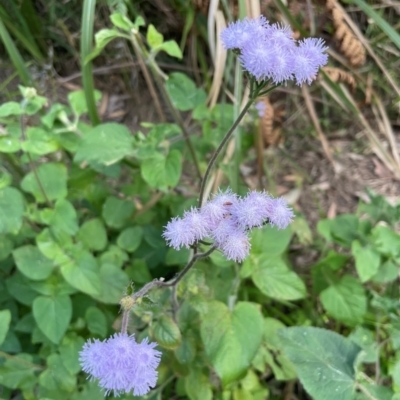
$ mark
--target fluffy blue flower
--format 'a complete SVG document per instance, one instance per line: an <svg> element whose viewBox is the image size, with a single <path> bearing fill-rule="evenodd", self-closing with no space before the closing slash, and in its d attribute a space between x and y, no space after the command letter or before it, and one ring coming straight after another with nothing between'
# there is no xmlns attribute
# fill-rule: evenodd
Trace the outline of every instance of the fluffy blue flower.
<svg viewBox="0 0 400 400"><path fill-rule="evenodd" d="M296 79L296 83L300 85L306 81L309 85L316 77L319 69L327 63L328 55L325 53L328 48L324 45L324 41L322 39L308 38L299 42L299 45L293 54L294 66L294 75Z"/></svg>
<svg viewBox="0 0 400 400"><path fill-rule="evenodd" d="M83 370L90 375L92 379L97 379L100 387L105 390L106 395L113 392L116 397L124 393L132 393L136 396L140 396L147 393L156 385L157 375L156 369L159 365L161 353L154 349L156 343L149 343L147 339L138 344L133 337L123 333L118 333L104 341L94 340L93 342L90 340L86 342L80 354L80 362Z"/></svg>
<svg viewBox="0 0 400 400"><path fill-rule="evenodd" d="M224 192L219 192L199 210L193 209L185 213L183 219L174 218L167 225L163 234L169 245L177 249L184 246L188 247L195 244L204 237L210 238L218 248L223 252L227 259L241 262L249 254L250 246L248 232L255 227L261 227L268 223L281 229L286 228L293 218L293 212L282 199L274 199L264 192L250 191L245 198L240 198L228 189Z"/></svg>
<svg viewBox="0 0 400 400"><path fill-rule="evenodd" d="M327 63L328 57L326 53L327 48L322 39L310 38L297 42L293 37L293 33L290 27L279 23L271 24L263 17L254 20L246 19L232 23L221 32L221 39L226 49L235 49L239 51L239 59L244 69L257 80L270 80L276 84L295 79L297 84L300 85L305 82L309 84L315 79L319 69Z"/></svg>

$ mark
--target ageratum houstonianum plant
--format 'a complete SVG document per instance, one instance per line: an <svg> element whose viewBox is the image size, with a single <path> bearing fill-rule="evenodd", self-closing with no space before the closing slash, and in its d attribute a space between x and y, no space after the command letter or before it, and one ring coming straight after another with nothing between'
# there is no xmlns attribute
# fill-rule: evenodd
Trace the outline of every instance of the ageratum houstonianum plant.
<svg viewBox="0 0 400 400"><path fill-rule="evenodd" d="M217 158L251 105L260 97L274 90L277 86L292 80L298 85L306 83L311 84L316 78L319 69L327 63L326 48L322 39L311 38L295 41L290 27L279 24L271 24L262 16L256 19L246 19L232 23L220 34L225 49L235 50L248 78L250 89L249 99L237 119L226 134L210 160L200 186L198 207L186 211L182 218L175 217L166 226L163 235L168 245L178 250L184 247L193 249L190 261L174 279L166 282L161 278L148 283L137 292L123 297L120 303L123 311L121 332L114 335L104 341L88 340L79 355L82 369L103 388L106 394L113 393L117 396L127 392L137 396L147 394L157 383L157 368L160 361L161 353L155 349L156 345L145 338L141 343L137 343L133 335L128 335L128 327L130 311L136 302L156 287L174 287L193 266L197 260L208 256L214 251L221 251L227 259L241 262L248 256L251 246L249 232L255 228L260 228L267 224L283 229L289 225L295 215L282 198L274 198L264 192L251 191L243 198L229 190L221 191L208 201L203 204L206 183ZM265 107L260 104L257 108L262 115Z"/></svg>

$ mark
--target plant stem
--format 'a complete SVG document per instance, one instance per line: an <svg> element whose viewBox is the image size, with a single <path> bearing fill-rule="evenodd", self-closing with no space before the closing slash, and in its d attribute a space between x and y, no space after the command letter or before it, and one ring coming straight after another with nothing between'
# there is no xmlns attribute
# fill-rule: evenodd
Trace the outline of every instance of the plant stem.
<svg viewBox="0 0 400 400"><path fill-rule="evenodd" d="M251 105L254 101L254 97L250 97L248 101L236 120L235 121L232 126L229 130L225 135L218 147L211 158L204 175L201 184L200 191L199 195L198 208L201 208L203 201L203 197L206 184L211 171L218 156L228 141Z"/></svg>
<svg viewBox="0 0 400 400"><path fill-rule="evenodd" d="M163 122L166 120L165 115L162 109L162 107L157 94L152 80L149 73L146 65L144 61L144 55L140 45L137 40L136 36L133 32L131 35L131 42L135 53L138 60L139 65L144 77L149 90L152 97L158 114L161 121Z"/></svg>

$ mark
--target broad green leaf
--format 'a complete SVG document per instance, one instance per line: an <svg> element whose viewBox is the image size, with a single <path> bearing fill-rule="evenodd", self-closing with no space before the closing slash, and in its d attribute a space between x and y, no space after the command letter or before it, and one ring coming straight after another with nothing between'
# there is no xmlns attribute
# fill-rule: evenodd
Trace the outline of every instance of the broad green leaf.
<svg viewBox="0 0 400 400"><path fill-rule="evenodd" d="M261 344L263 332L263 319L261 313L255 304L244 302L238 302L232 311L223 303L218 301L213 301L208 304L208 312L204 314L201 325L201 336L205 349L207 355L210 360L212 365L224 384L225 385L235 380L244 375Z"/></svg>
<svg viewBox="0 0 400 400"><path fill-rule="evenodd" d="M364 363L375 363L379 355L379 344L375 341L374 332L361 326L357 326L353 332L347 337L358 345L364 352L359 356L357 361L358 363L361 361Z"/></svg>
<svg viewBox="0 0 400 400"><path fill-rule="evenodd" d="M360 283L355 277L348 275L344 275L340 281L334 284L323 291L320 294L321 301L328 314L339 321L341 321L348 325L353 326L362 322L364 316L367 311L367 298L364 289Z"/></svg>
<svg viewBox="0 0 400 400"><path fill-rule="evenodd" d="M21 194L17 189L10 187L6 187L0 191L0 233L17 233L20 229L22 225L22 220L24 209L24 203L23 198Z"/></svg>
<svg viewBox="0 0 400 400"><path fill-rule="evenodd" d="M380 255L374 249L369 246L363 247L358 240L352 242L352 253L355 258L355 263L357 272L360 278L361 282L365 282L369 280L376 274L378 270L380 265L381 259Z"/></svg>
<svg viewBox="0 0 400 400"><path fill-rule="evenodd" d="M99 308L95 307L89 307L86 311L85 318L87 325L88 330L93 334L99 336L103 338L107 335L107 320L104 314Z"/></svg>
<svg viewBox="0 0 400 400"><path fill-rule="evenodd" d="M105 165L111 165L121 160L126 156L133 154L133 138L128 128L124 125L116 123L105 123L96 126L84 134L76 153L74 160L79 163L84 161L98 163Z"/></svg>
<svg viewBox="0 0 400 400"><path fill-rule="evenodd" d="M134 205L132 201L122 200L115 197L108 197L105 202L103 206L102 215L106 223L109 227L116 228L120 228L124 225L131 219L134 209Z"/></svg>
<svg viewBox="0 0 400 400"><path fill-rule="evenodd" d="M192 110L201 104L205 102L206 98L206 94L203 89L198 89L193 81L186 75L182 73L177 72L171 74L165 84L167 91L170 96L173 103L176 108L182 111Z"/></svg>
<svg viewBox="0 0 400 400"><path fill-rule="evenodd" d="M7 102L1 105L0 108L0 118L3 117L7 117L13 115L17 116L23 114L23 111L20 104L16 102L12 101L11 102Z"/></svg>
<svg viewBox="0 0 400 400"><path fill-rule="evenodd" d="M78 223L77 214L73 205L69 201L62 199L57 201L54 208L54 212L50 221L50 225L53 229L61 231L71 236L75 235L78 230Z"/></svg>
<svg viewBox="0 0 400 400"><path fill-rule="evenodd" d="M69 325L72 315L72 305L70 297L65 295L60 295L55 297L50 297L40 296L35 299L33 303L33 314L37 325L47 338L56 344L60 343L61 339L64 335Z"/></svg>
<svg viewBox="0 0 400 400"><path fill-rule="evenodd" d="M30 307L31 307L33 301L38 295L30 286L31 281L19 272L15 272L11 277L7 278L6 283L7 290L9 294L19 302Z"/></svg>
<svg viewBox="0 0 400 400"><path fill-rule="evenodd" d="M67 170L64 164L56 163L46 163L38 166L36 172L37 176L32 172L28 173L23 179L21 183L21 187L24 191L32 194L36 198L37 202L46 202L46 198L49 200L55 200L65 198L67 195ZM38 180L41 182L39 186Z"/></svg>
<svg viewBox="0 0 400 400"><path fill-rule="evenodd" d="M26 245L18 248L13 251L13 256L16 264L21 273L32 280L42 280L48 278L51 274L55 265L47 258L42 254L36 246L30 245Z"/></svg>
<svg viewBox="0 0 400 400"><path fill-rule="evenodd" d="M0 190L11 185L13 177L12 179L12 176L7 171L0 171Z"/></svg>
<svg viewBox="0 0 400 400"><path fill-rule="evenodd" d="M213 396L212 388L210 382L209 377L200 369L191 367L189 373L184 379L184 383L186 392L190 400L212 400Z"/></svg>
<svg viewBox="0 0 400 400"><path fill-rule="evenodd" d="M103 250L107 244L107 233L103 222L100 218L96 218L87 221L81 226L77 234L77 238L88 248L92 250L99 251Z"/></svg>
<svg viewBox="0 0 400 400"><path fill-rule="evenodd" d="M135 283L146 283L153 279L148 267L145 261L140 259L136 259L124 270L131 280Z"/></svg>
<svg viewBox="0 0 400 400"><path fill-rule="evenodd" d="M169 56L174 57L180 59L183 57L182 52L180 48L177 43L173 40L168 40L161 44L158 48L158 50L162 50L166 52Z"/></svg>
<svg viewBox="0 0 400 400"><path fill-rule="evenodd" d="M99 260L100 265L103 264L112 264L117 267L121 268L124 264L126 262L129 260L129 255L123 250L117 246L115 245L109 245L107 251L101 254Z"/></svg>
<svg viewBox="0 0 400 400"><path fill-rule="evenodd" d="M388 260L380 266L378 272L370 279L374 282L380 283L384 283L393 282L398 276L398 272L399 268L396 264L389 260Z"/></svg>
<svg viewBox="0 0 400 400"><path fill-rule="evenodd" d="M182 155L178 150L174 149L166 156L160 153L156 153L153 157L144 160L141 165L141 171L143 178L150 186L162 189L167 189L170 187L174 187L178 184L182 170Z"/></svg>
<svg viewBox="0 0 400 400"><path fill-rule="evenodd" d="M125 272L116 266L111 264L106 263L100 266L101 291L100 295L93 296L98 300L106 304L118 304L126 290L130 282L129 278Z"/></svg>
<svg viewBox="0 0 400 400"><path fill-rule="evenodd" d="M255 257L256 266L251 275L252 280L262 293L277 300L297 300L306 297L306 288L304 283L297 274L289 269L280 257L270 257L268 253Z"/></svg>
<svg viewBox="0 0 400 400"><path fill-rule="evenodd" d="M8 136L1 137L3 136L0 136L0 152L3 153L14 153L20 150L21 148L21 142L19 138L10 136L6 135Z"/></svg>
<svg viewBox="0 0 400 400"><path fill-rule="evenodd" d="M196 353L196 341L194 337L186 332L185 331L185 335L182 337L181 342L178 348L176 348L175 353L174 351L176 357L179 362L179 363L184 364L190 365L193 361L195 359Z"/></svg>
<svg viewBox="0 0 400 400"><path fill-rule="evenodd" d="M166 315L162 315L156 322L154 322L151 328L152 335L157 343L161 346L167 349L171 350L175 349L180 345L181 341L181 333L177 325L170 316Z"/></svg>
<svg viewBox="0 0 400 400"><path fill-rule="evenodd" d="M110 19L114 26L115 26L121 29L129 32L130 31L135 28L136 28L136 25L129 20L126 16L120 13L114 13L110 15Z"/></svg>
<svg viewBox="0 0 400 400"><path fill-rule="evenodd" d="M94 296L99 295L102 289L98 265L96 260L91 253L85 251L76 255L68 262L61 265L60 270L63 277L71 286L87 294Z"/></svg>
<svg viewBox="0 0 400 400"><path fill-rule="evenodd" d="M271 227L269 224L261 229L253 229L251 236L251 242L252 246L251 250L251 254L267 254L272 257L272 256L279 255L283 253L287 250L289 244L292 236L290 229L279 230L275 227Z"/></svg>
<svg viewBox="0 0 400 400"><path fill-rule="evenodd" d="M70 92L68 95L68 100L73 111L77 116L88 112L88 108L87 106L85 94L83 90L78 90L76 91ZM101 92L100 92L96 90L94 92L95 101L98 102L101 98Z"/></svg>
<svg viewBox="0 0 400 400"><path fill-rule="evenodd" d="M163 35L157 31L157 29L151 23L148 27L147 32L146 39L151 49L155 49L163 44Z"/></svg>
<svg viewBox="0 0 400 400"><path fill-rule="evenodd" d="M81 370L81 366L79 360L79 354L84 344L84 339L74 333L70 334L67 334L63 339L59 348L59 351L63 364L70 374L77 374Z"/></svg>
<svg viewBox="0 0 400 400"><path fill-rule="evenodd" d="M327 240L336 242L347 247L350 247L353 240L359 239L358 227L359 229L359 219L356 215L350 214L344 214L339 216L332 220L323 220L318 223L317 229Z"/></svg>
<svg viewBox="0 0 400 400"><path fill-rule="evenodd" d="M26 131L27 140L21 143L22 150L33 154L40 155L44 155L58 150L59 146L57 142L48 132L43 129L39 127L29 127Z"/></svg>
<svg viewBox="0 0 400 400"><path fill-rule="evenodd" d="M7 388L16 389L26 385L29 381L35 383L35 370L32 356L28 354L21 353L14 356L10 358L7 358L0 368L0 385L7 387Z"/></svg>
<svg viewBox="0 0 400 400"><path fill-rule="evenodd" d="M96 33L95 36L95 47L91 53L86 56L85 61L84 59L85 64L87 63L98 56L107 44L111 42L114 39L123 36L115 29L102 29Z"/></svg>
<svg viewBox="0 0 400 400"><path fill-rule="evenodd" d="M395 257L400 254L400 235L399 235L389 227L378 225L373 229L372 234L376 250L385 255L391 257Z"/></svg>
<svg viewBox="0 0 400 400"><path fill-rule="evenodd" d="M143 230L141 226L137 226L133 227L130 227L123 230L117 238L117 242L118 246L125 250L129 252L134 252L139 246L142 240L143 234Z"/></svg>
<svg viewBox="0 0 400 400"><path fill-rule="evenodd" d="M6 259L11 253L14 247L14 245L12 241L6 236L4 235L0 235L0 261L2 261Z"/></svg>
<svg viewBox="0 0 400 400"><path fill-rule="evenodd" d="M39 376L40 385L47 389L60 392L66 392L71 393L75 391L76 385L76 376L71 374L70 373L63 363L63 360L61 356L57 354L51 354L46 361L47 365L47 369Z"/></svg>
<svg viewBox="0 0 400 400"><path fill-rule="evenodd" d="M2 345L6 337L8 331L11 320L11 314L10 310L1 310L0 313L0 345Z"/></svg>
<svg viewBox="0 0 400 400"><path fill-rule="evenodd" d="M280 331L284 351L295 367L301 382L309 394L316 400L353 400L355 392L355 375L354 364L357 356L361 349L356 344L334 332L323 329L311 327L290 327Z"/></svg>
<svg viewBox="0 0 400 400"><path fill-rule="evenodd" d="M46 227L41 233L36 236L36 240L37 246L42 253L56 264L62 265L62 264L70 262L70 257L66 254L57 241L55 235ZM62 246L71 245L71 240L69 240L68 243L64 242Z"/></svg>

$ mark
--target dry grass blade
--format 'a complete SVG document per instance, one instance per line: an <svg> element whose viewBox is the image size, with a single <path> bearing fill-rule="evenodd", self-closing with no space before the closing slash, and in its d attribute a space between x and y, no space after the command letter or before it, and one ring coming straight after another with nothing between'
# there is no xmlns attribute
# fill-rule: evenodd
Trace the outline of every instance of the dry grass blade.
<svg viewBox="0 0 400 400"><path fill-rule="evenodd" d="M338 7L336 0L327 0L326 4L328 9L332 14L333 23L335 28L334 36L340 43L340 49L353 67L358 67L364 64L366 60L366 54L364 46L357 38L347 24L344 17L345 12L342 8Z"/></svg>
<svg viewBox="0 0 400 400"><path fill-rule="evenodd" d="M384 74L394 90L395 90L398 96L400 96L400 88L390 74L379 57L375 53L370 45L358 27L351 19L341 6L339 3L335 2L335 8L341 11L343 16L344 21L346 22L360 42L361 42L370 55ZM330 1L336 1L334 0L327 0Z"/></svg>
<svg viewBox="0 0 400 400"><path fill-rule="evenodd" d="M318 135L322 145L324 152L326 156L332 164L335 169L335 165L328 142L323 132L315 109L314 104L311 98L308 87L306 85L302 85L302 93L310 116Z"/></svg>
<svg viewBox="0 0 400 400"><path fill-rule="evenodd" d="M343 69L331 67L324 67L323 70L328 76L332 81L337 83L342 82L346 83L350 86L352 90L354 90L356 86L356 82L354 78L350 73L343 70Z"/></svg>
<svg viewBox="0 0 400 400"><path fill-rule="evenodd" d="M223 13L218 10L215 16L216 20L215 22L217 35L215 47L216 51L216 56L214 64L214 71L212 83L208 97L209 106L212 108L216 103L221 89L223 79L223 75L225 67L227 55L226 51L223 47L222 42L220 38L220 33L226 26L226 22Z"/></svg>
<svg viewBox="0 0 400 400"><path fill-rule="evenodd" d="M210 53L213 61L215 64L216 56L216 49L215 32L215 28L216 14L218 10L219 0L211 0L209 5L207 21L208 37L208 41Z"/></svg>

